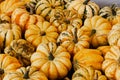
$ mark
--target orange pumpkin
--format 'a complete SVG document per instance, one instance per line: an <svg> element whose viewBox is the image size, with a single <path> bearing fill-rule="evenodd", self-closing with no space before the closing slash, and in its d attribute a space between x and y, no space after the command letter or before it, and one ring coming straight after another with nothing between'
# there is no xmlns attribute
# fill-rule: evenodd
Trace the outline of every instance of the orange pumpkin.
<svg viewBox="0 0 120 80"><path fill-rule="evenodd" d="M31 59L31 66L35 66L36 67L40 70L42 71L47 75L48 79L53 80L58 80L64 78L67 74L69 70L70 72L70 70L72 66L70 59L71 57L70 55L65 48L61 46L57 46L56 43L50 42L47 44L43 43L39 44L39 46L37 48L36 52L32 54Z"/></svg>
<svg viewBox="0 0 120 80"><path fill-rule="evenodd" d="M40 21L44 21L44 18L42 16L34 14L32 14L29 12L24 8L22 9L23 8L18 8L14 10L11 17L12 23L14 23L18 24L21 28L23 32L27 29L28 29L28 26L32 24L35 24Z"/></svg>
<svg viewBox="0 0 120 80"><path fill-rule="evenodd" d="M1 3L0 4L0 12L3 13L8 14L6 15L11 16L12 12L17 8L19 7L23 8L25 4L25 3L19 0L6 0Z"/></svg>
<svg viewBox="0 0 120 80"><path fill-rule="evenodd" d="M102 64L103 60L104 60L102 56L101 57L102 53L99 51L101 50L93 49L83 49L81 50L75 54L75 56L73 58L73 64L74 70L80 69L79 68L80 66L84 67L88 66L92 66L94 69L98 69L101 70L102 68Z"/></svg>
<svg viewBox="0 0 120 80"><path fill-rule="evenodd" d="M108 41L109 45L115 45L120 46L120 23L118 23L114 25L113 26L111 30L108 35Z"/></svg>
<svg viewBox="0 0 120 80"><path fill-rule="evenodd" d="M81 67L73 73L72 78L72 80L107 80L107 77L104 75L103 75L101 71L97 70L96 71L93 67L87 66L89 67Z"/></svg>
<svg viewBox="0 0 120 80"><path fill-rule="evenodd" d="M120 78L120 47L116 46L113 46L109 49L111 50L107 52L105 56L105 60L104 60L102 65L102 69L105 73L106 76L111 80L119 80Z"/></svg>
<svg viewBox="0 0 120 80"><path fill-rule="evenodd" d="M112 27L109 21L108 20L103 18L99 16L95 16L91 18L87 18L84 23L84 26L81 27L81 32L82 32L87 35L91 38L91 42L90 42L92 47L95 48L97 48L99 46L103 46L108 45L108 40L107 36L108 38L108 33L109 33Z"/></svg>
<svg viewBox="0 0 120 80"><path fill-rule="evenodd" d="M48 22L46 21L41 21L43 22L38 22L38 23L33 25L29 25L29 27L25 32L25 39L29 42L33 44L33 45L37 47L40 43L44 42L45 43L52 42L56 42L58 36L57 29L56 27L52 25Z"/></svg>
<svg viewBox="0 0 120 80"><path fill-rule="evenodd" d="M0 54L0 80L3 80L4 75L10 72L14 71L20 67L21 67L21 65L17 59L6 54Z"/></svg>
<svg viewBox="0 0 120 80"><path fill-rule="evenodd" d="M88 35L84 35L84 33L81 33L80 29L74 28L69 31L65 31L61 32L59 36L58 35L57 44L58 44L64 47L68 50L68 53L69 51L72 56L76 54L76 53L84 48L89 48L90 44L89 45L90 39Z"/></svg>
<svg viewBox="0 0 120 80"><path fill-rule="evenodd" d="M4 80L48 80L45 74L37 69L37 68L29 66L25 67L21 67L16 70L16 71L8 73L8 75L7 73L3 79Z"/></svg>

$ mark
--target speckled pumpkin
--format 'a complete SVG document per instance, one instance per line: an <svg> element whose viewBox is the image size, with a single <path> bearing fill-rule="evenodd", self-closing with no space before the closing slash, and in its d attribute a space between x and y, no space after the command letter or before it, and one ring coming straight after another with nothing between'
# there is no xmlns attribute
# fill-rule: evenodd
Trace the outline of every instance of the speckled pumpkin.
<svg viewBox="0 0 120 80"><path fill-rule="evenodd" d="M9 55L17 58L22 65L23 66L27 66L31 64L30 62L30 58L33 53L34 51L35 53L35 48L32 44L27 41L23 39L17 39L19 40L14 40L11 42L9 46L8 46L4 49L4 53L8 54Z"/></svg>

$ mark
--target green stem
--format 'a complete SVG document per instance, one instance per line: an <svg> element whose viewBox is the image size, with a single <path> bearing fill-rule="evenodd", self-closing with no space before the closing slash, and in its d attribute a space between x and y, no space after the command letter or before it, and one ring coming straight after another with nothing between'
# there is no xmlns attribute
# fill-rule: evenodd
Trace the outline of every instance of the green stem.
<svg viewBox="0 0 120 80"><path fill-rule="evenodd" d="M49 57L48 55L49 60L53 60L54 58L53 54L50 52Z"/></svg>
<svg viewBox="0 0 120 80"><path fill-rule="evenodd" d="M82 3L85 5L87 5L90 0L86 0Z"/></svg>
<svg viewBox="0 0 120 80"><path fill-rule="evenodd" d="M23 77L25 79L29 79L29 70L27 71L26 72Z"/></svg>
<svg viewBox="0 0 120 80"><path fill-rule="evenodd" d="M77 28L75 28L73 34L73 39L74 43L77 43L78 41L77 32Z"/></svg>
<svg viewBox="0 0 120 80"><path fill-rule="evenodd" d="M116 5L114 3L111 8L112 9L112 13L115 17L116 14L116 10L115 12Z"/></svg>
<svg viewBox="0 0 120 80"><path fill-rule="evenodd" d="M94 29L92 29L90 36L94 35L96 32L96 30Z"/></svg>

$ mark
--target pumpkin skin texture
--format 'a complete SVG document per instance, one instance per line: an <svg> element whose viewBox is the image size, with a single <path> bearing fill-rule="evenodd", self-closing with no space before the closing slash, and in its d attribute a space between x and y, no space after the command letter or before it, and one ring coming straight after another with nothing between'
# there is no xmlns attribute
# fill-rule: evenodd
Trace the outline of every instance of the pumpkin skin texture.
<svg viewBox="0 0 120 80"><path fill-rule="evenodd" d="M81 67L73 73L72 78L72 80L107 80L106 76L105 75L101 75L103 74L98 70L93 69L93 67L89 67L91 66L87 67Z"/></svg>
<svg viewBox="0 0 120 80"><path fill-rule="evenodd" d="M82 35L84 34L80 32L80 29L74 28L70 31L66 31L60 32L62 33L58 36L57 43L58 44L66 48L68 51L72 56L76 54L76 53L84 48L89 48L90 43L89 45L90 40L89 36L85 35Z"/></svg>
<svg viewBox="0 0 120 80"><path fill-rule="evenodd" d="M25 38L28 42L32 43L36 48L41 42L45 43L52 42L56 42L58 36L57 29L56 27L52 25L48 22L46 21L42 21L44 22L39 22L35 25L31 25L30 24L29 29L26 30L25 34Z"/></svg>
<svg viewBox="0 0 120 80"><path fill-rule="evenodd" d="M25 3L19 0L7 0L3 1L0 5L0 9L1 13L4 13L8 15L9 16L11 16L12 12L17 8L19 7L23 8L25 4Z"/></svg>
<svg viewBox="0 0 120 80"><path fill-rule="evenodd" d="M111 50L107 52L105 56L105 60L103 61L102 68L105 73L105 74L109 79L114 80L119 80L120 76L119 71L120 73L120 48L117 46L113 46L109 49Z"/></svg>
<svg viewBox="0 0 120 80"><path fill-rule="evenodd" d="M112 7L106 6L100 9L99 14L101 16L104 18L108 19L111 23L112 25L116 25L115 24L120 22L120 8L114 4L115 5L110 6Z"/></svg>
<svg viewBox="0 0 120 80"><path fill-rule="evenodd" d="M10 43L11 44L4 49L4 53L5 53L9 55L17 58L22 65L22 66L26 66L30 65L30 58L33 53L34 51L35 53L35 47L27 41L23 39L17 39L19 40L14 40Z"/></svg>
<svg viewBox="0 0 120 80"><path fill-rule="evenodd" d="M58 28L58 32L61 33L63 31L68 30L72 30L70 29L76 27L79 28L82 26L82 22L81 17L75 10L60 10L59 12L59 10L55 12L55 15L50 18L50 22Z"/></svg>
<svg viewBox="0 0 120 80"><path fill-rule="evenodd" d="M42 15L46 20L49 20L51 16L53 16L55 14L56 10L60 9L64 9L64 2L61 0L48 0L50 1L46 0L39 0L36 5L35 8L36 14Z"/></svg>
<svg viewBox="0 0 120 80"><path fill-rule="evenodd" d="M99 47L100 46L104 46L108 45L108 41L107 38L108 34L110 31L112 27L109 21L99 16L95 16L91 18L87 18L84 23L84 26L81 27L81 32L82 32L87 35L91 38L91 41L90 42L92 47L95 48Z"/></svg>
<svg viewBox="0 0 120 80"><path fill-rule="evenodd" d="M21 67L15 71L13 72L11 72L7 74L6 75L3 80L48 80L44 73L38 70L37 69L37 68L29 66L27 67Z"/></svg>
<svg viewBox="0 0 120 80"><path fill-rule="evenodd" d="M0 54L0 80L3 80L4 75L10 72L14 71L20 67L21 67L21 65L17 59L6 54Z"/></svg>
<svg viewBox="0 0 120 80"><path fill-rule="evenodd" d="M28 29L28 26L32 24L35 24L40 21L44 21L44 18L42 16L34 14L30 14L25 8L21 9L23 8L18 8L14 10L11 17L12 21L12 23L14 23L18 24L21 28L23 32Z"/></svg>
<svg viewBox="0 0 120 80"><path fill-rule="evenodd" d="M108 41L109 45L115 45L120 46L120 34L119 36L120 32L120 23L118 23L114 25L113 26L111 30L108 35Z"/></svg>
<svg viewBox="0 0 120 80"><path fill-rule="evenodd" d="M101 51L103 56L104 57L108 51L110 51L111 46L101 46L97 48L97 49Z"/></svg>
<svg viewBox="0 0 120 80"><path fill-rule="evenodd" d="M88 66L92 66L94 69L98 69L101 70L102 68L103 57L101 56L102 54L99 50L95 49L83 49L81 50L75 54L75 56L73 58L73 64L74 70L80 69L79 68L80 66L84 67Z"/></svg>
<svg viewBox="0 0 120 80"><path fill-rule="evenodd" d="M88 18L93 16L98 15L98 13L100 9L98 5L96 3L89 0L75 0L71 1L68 5L67 9L69 10L73 9L77 10L77 12L83 17L81 18L85 18L83 19Z"/></svg>
<svg viewBox="0 0 120 80"><path fill-rule="evenodd" d="M72 66L70 59L71 56L70 55L65 48L61 46L57 46L55 43L51 42L47 43L49 44L42 43L38 45L40 46L38 46L36 52L32 54L34 55L31 56L31 66L35 66L36 67L40 70L42 71L47 75L48 79L52 80L56 80L64 78L70 70Z"/></svg>
<svg viewBox="0 0 120 80"><path fill-rule="evenodd" d="M2 43L0 44L2 47L1 48L2 50L9 45L10 45L11 41L13 40L17 40L21 38L22 38L21 33L22 33L20 27L18 25L10 23L6 23L6 22L3 24L4 23L0 24L0 39Z"/></svg>

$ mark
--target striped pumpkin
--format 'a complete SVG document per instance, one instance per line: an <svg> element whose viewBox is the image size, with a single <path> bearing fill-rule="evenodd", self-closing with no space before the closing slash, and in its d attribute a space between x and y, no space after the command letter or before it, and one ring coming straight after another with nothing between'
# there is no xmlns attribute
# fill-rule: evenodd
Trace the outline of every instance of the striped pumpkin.
<svg viewBox="0 0 120 80"><path fill-rule="evenodd" d="M7 22L0 24L0 36L1 44L0 42L1 48L2 50L12 42L10 41L16 40L21 38L21 30L19 26L15 24L9 23L5 23Z"/></svg>
<svg viewBox="0 0 120 80"><path fill-rule="evenodd" d="M33 24L35 24L40 21L43 21L44 19L42 16L34 14L32 14L29 12L24 8L25 9L19 8L18 8L14 10L11 17L12 21L12 23L14 23L18 24L21 28L23 32L27 29L28 29L28 25Z"/></svg>
<svg viewBox="0 0 120 80"><path fill-rule="evenodd" d="M51 41L52 42L56 42L57 36L58 38L57 28L49 23L50 22L44 21L42 22L38 22L38 23L33 25L29 25L29 27L25 32L25 39L29 42L33 44L33 45L37 47L39 44L43 42L43 43L47 43Z"/></svg>
<svg viewBox="0 0 120 80"><path fill-rule="evenodd" d="M108 19L111 23L113 25L119 22L120 22L120 7L119 7L115 5L110 6L112 7L106 6L100 9L102 10L99 11L99 15L103 17L104 18Z"/></svg>
<svg viewBox="0 0 120 80"><path fill-rule="evenodd" d="M82 15L83 18L91 17L98 14L99 9L100 9L98 5L94 2L89 0L76 0L72 1L68 4L67 9L72 10L70 9L74 9L77 10L80 15Z"/></svg>
<svg viewBox="0 0 120 80"><path fill-rule="evenodd" d="M54 15L56 10L60 9L64 9L64 4L63 6L64 2L61 0L39 0L35 7L36 14L42 15L45 19L46 17L46 20L49 20L51 16L53 16Z"/></svg>
<svg viewBox="0 0 120 80"><path fill-rule="evenodd" d="M81 27L81 32L84 32L82 33L88 35L91 39L90 44L91 42L91 47L94 48L98 48L96 47L108 45L108 38L107 38L110 31L112 27L110 23L107 19L105 19L100 16L93 16L95 17L85 19L84 24L85 25Z"/></svg>
<svg viewBox="0 0 120 80"><path fill-rule="evenodd" d="M58 28L59 33L66 30L70 30L75 27L80 28L82 26L82 22L81 17L75 10L59 10L61 11L56 11L54 16L50 18L50 22Z"/></svg>
<svg viewBox="0 0 120 80"><path fill-rule="evenodd" d="M11 16L12 13L16 8L21 7L23 8L25 4L25 3L19 0L7 0L3 1L0 5L0 12L3 13L7 14L7 15Z"/></svg>
<svg viewBox="0 0 120 80"><path fill-rule="evenodd" d="M74 28L70 31L65 31L61 32L61 33L58 38L57 41L58 44L65 47L68 51L69 53L70 51L71 55L75 55L76 53L77 52L83 49L84 48L89 48L89 43L90 39L89 36L85 35L81 32L80 33L80 29Z"/></svg>

